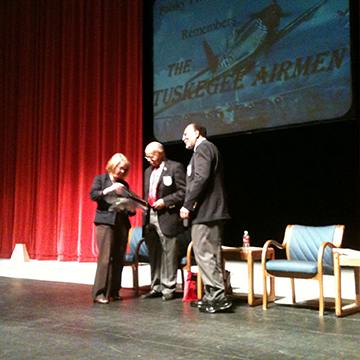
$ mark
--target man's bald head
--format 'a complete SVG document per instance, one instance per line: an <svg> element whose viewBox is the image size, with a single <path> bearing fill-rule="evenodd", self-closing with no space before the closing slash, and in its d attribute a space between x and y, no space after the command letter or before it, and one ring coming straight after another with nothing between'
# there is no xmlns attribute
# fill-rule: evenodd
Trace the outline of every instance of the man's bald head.
<svg viewBox="0 0 360 360"><path fill-rule="evenodd" d="M145 149L145 157L151 165L155 167L159 167L159 166L165 158L165 153L163 145L160 143L155 141L148 144Z"/></svg>

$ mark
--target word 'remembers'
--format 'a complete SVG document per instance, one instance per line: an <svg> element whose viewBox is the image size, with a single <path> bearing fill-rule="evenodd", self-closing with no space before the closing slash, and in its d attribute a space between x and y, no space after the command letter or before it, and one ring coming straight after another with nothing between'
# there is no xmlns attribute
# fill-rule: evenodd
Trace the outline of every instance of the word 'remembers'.
<svg viewBox="0 0 360 360"><path fill-rule="evenodd" d="M236 17L231 18L220 21L216 19L213 23L194 29L185 29L181 31L182 37L181 35L182 40L187 39L193 38L194 37L203 35L207 33L219 30L226 27L235 26L236 24Z"/></svg>

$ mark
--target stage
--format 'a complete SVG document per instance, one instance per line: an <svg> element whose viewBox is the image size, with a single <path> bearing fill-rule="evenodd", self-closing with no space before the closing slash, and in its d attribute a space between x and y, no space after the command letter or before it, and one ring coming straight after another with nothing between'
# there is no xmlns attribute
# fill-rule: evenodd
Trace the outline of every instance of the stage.
<svg viewBox="0 0 360 360"><path fill-rule="evenodd" d="M90 295L96 267L96 263L73 263L49 261L14 262L4 258L0 262L1 317L0 338L0 359L103 359L107 358L124 359L327 359L360 359L359 342L359 327L360 313L341 318L336 317L331 298L334 294L333 277L325 277L325 295L329 299L324 318L319 317L316 305L307 301L297 306L270 304L268 310L263 310L261 306L249 307L245 298L233 297L234 305L229 312L210 315L202 313L182 300L181 283L177 292L178 298L164 303L161 298L149 299L134 296L131 286L132 282L130 267L125 268L123 274L123 301L102 305L92 303ZM227 267L231 274L231 280L235 293L247 292L247 267L245 262L228 262ZM318 296L317 281L299 280L296 284L298 297L313 299ZM345 270L343 274L343 296L353 300L352 271ZM276 284L276 293L284 304L290 292L290 280L278 280ZM140 266L140 277L141 293L147 291L150 280L149 265ZM255 292L262 294L261 270L260 263L255 263Z"/></svg>

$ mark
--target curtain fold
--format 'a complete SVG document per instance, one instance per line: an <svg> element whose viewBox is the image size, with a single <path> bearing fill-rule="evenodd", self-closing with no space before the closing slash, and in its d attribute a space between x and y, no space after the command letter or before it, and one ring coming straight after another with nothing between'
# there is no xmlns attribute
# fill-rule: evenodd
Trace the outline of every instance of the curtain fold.
<svg viewBox="0 0 360 360"><path fill-rule="evenodd" d="M94 176L104 172L107 161L115 152L123 152L129 159L132 166L127 180L132 190L141 195L142 189L142 0L50 0L0 1L0 74L1 78L0 101L2 117L0 139L0 169L3 181L0 186L0 257L9 258L16 243L25 243L31 259L46 260L96 261L97 250L93 221L96 205L88 196ZM131 219L133 225L141 225L141 213Z"/></svg>

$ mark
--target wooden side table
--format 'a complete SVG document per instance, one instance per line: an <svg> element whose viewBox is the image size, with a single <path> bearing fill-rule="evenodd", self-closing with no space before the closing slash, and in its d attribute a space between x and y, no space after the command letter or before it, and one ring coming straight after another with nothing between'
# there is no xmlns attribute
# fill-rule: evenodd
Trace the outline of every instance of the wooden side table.
<svg viewBox="0 0 360 360"><path fill-rule="evenodd" d="M336 284L335 307L336 316L340 317L344 316L360 311L360 252L354 250L348 249L336 248L333 249L334 265L334 272ZM341 266L354 267L355 288L355 302L346 306L342 307L341 286Z"/></svg>
<svg viewBox="0 0 360 360"><path fill-rule="evenodd" d="M250 247L247 251L242 247L230 247L222 246L223 266L223 273L225 273L225 266L226 260L246 260L248 264L248 302L249 306L254 306L262 304L262 298L256 298L254 292L254 260L261 260L262 254L262 247ZM270 298L274 298L275 291L274 286L274 280L273 277L270 281ZM268 253L267 259L275 259L275 252L273 248L269 248Z"/></svg>

